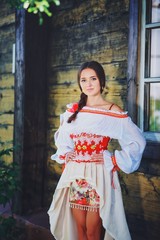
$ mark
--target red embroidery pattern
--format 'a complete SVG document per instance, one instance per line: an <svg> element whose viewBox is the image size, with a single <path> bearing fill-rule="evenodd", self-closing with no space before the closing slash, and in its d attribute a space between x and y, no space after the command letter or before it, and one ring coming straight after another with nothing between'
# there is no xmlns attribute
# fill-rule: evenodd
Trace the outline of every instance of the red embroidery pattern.
<svg viewBox="0 0 160 240"><path fill-rule="evenodd" d="M90 109L92 110L88 109L81 109L80 112L92 113L99 114L107 115L113 117L122 118L126 118L129 116L126 114L122 114L111 112L107 111L109 112L105 111L107 112L103 111L99 111L98 109L96 110L94 110Z"/></svg>
<svg viewBox="0 0 160 240"><path fill-rule="evenodd" d="M111 156L112 162L114 166L113 171L112 169L113 173L115 171L119 171L120 169L117 164L115 156L113 156L115 155Z"/></svg>
<svg viewBox="0 0 160 240"><path fill-rule="evenodd" d="M75 162L78 163L90 163L103 164L104 162L105 161L95 160L81 160L77 159L79 160L70 160L73 161L75 164Z"/></svg>
<svg viewBox="0 0 160 240"><path fill-rule="evenodd" d="M74 208L78 208L84 210L96 211L97 208L99 208L100 202L100 197L96 191L92 186L92 185L88 183L85 179L77 179L71 183L70 190L69 203L70 201L70 207Z"/></svg>
<svg viewBox="0 0 160 240"><path fill-rule="evenodd" d="M87 113L100 114L109 116L113 117L122 118L126 118L129 116L126 114L122 114L114 112L107 111L107 110L91 109L84 109L86 108L80 110L81 113L84 113L82 112ZM72 112L74 113L77 109L78 108L77 105L76 103L74 107L72 105L72 108L68 108L67 111Z"/></svg>
<svg viewBox="0 0 160 240"><path fill-rule="evenodd" d="M92 155L93 152L97 154L101 153L102 151L107 149L108 143L110 139L109 137L106 137L94 134L82 133L81 134L74 135L76 134L71 134L70 136L73 140L75 143L74 151L75 150L78 156L80 154L84 155L87 154Z"/></svg>

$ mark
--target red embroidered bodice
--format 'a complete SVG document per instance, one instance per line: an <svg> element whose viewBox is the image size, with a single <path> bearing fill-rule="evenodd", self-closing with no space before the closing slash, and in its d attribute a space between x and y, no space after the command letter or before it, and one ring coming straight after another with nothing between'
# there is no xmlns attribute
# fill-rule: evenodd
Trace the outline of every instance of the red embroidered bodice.
<svg viewBox="0 0 160 240"><path fill-rule="evenodd" d="M110 139L111 138L99 135L86 133L82 133L78 134L70 134L70 137L73 139L74 143L74 150L78 156L84 156L89 155L102 153L103 151L107 149L108 143Z"/></svg>

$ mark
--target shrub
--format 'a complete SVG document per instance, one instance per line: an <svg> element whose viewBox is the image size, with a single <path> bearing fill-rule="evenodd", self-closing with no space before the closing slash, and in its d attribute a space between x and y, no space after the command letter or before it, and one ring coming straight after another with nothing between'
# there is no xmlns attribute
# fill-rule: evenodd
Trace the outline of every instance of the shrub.
<svg viewBox="0 0 160 240"><path fill-rule="evenodd" d="M8 204L9 204L11 211L11 215L6 217L1 212L0 215L0 239L3 240L15 240L19 234L18 232L18 228L16 226L16 219L14 218L13 211L13 205L12 203L15 192L20 190L19 171L20 170L18 164L14 162L8 164L1 158L5 155L10 155L11 152L13 152L13 148L8 148L10 149L4 149L0 150L0 205L3 205L4 208Z"/></svg>

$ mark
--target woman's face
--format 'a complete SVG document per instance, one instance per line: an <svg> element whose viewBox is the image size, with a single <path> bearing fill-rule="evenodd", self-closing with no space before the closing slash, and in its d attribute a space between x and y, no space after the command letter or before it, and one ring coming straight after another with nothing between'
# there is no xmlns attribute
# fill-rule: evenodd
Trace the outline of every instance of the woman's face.
<svg viewBox="0 0 160 240"><path fill-rule="evenodd" d="M88 96L95 96L100 95L100 92L101 88L99 79L96 74L96 73L93 69L87 68L83 70L82 71L80 75L80 85L83 93L87 95Z"/></svg>

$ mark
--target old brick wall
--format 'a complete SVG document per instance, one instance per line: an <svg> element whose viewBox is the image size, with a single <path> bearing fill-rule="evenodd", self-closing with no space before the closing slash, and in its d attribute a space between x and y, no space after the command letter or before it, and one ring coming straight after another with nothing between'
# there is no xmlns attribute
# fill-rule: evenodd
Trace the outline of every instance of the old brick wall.
<svg viewBox="0 0 160 240"><path fill-rule="evenodd" d="M15 14L6 3L5 1L1 1L0 4L0 148L7 147L12 147L13 145L13 133L14 111L14 76L12 73L12 49L13 45L15 42ZM12 156L8 158L5 159L11 161L12 160Z"/></svg>

